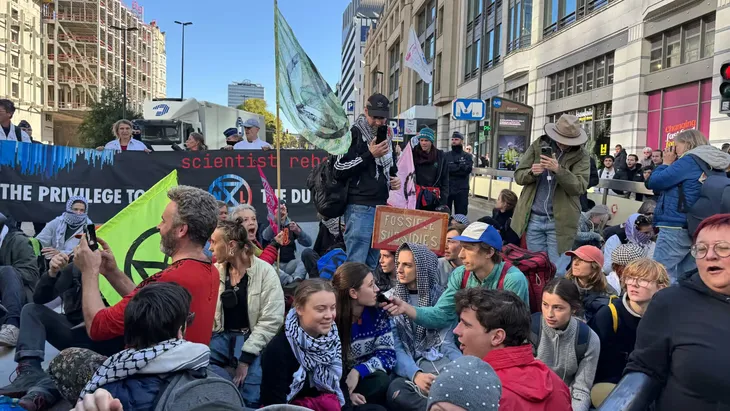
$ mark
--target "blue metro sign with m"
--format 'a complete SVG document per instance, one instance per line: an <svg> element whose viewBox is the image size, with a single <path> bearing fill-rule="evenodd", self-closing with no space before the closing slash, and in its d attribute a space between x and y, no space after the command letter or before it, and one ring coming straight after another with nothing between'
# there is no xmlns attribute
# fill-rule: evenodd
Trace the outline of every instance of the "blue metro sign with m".
<svg viewBox="0 0 730 411"><path fill-rule="evenodd" d="M455 99L452 103L452 117L457 120L476 121L483 120L486 113L486 105L485 101L477 99Z"/></svg>

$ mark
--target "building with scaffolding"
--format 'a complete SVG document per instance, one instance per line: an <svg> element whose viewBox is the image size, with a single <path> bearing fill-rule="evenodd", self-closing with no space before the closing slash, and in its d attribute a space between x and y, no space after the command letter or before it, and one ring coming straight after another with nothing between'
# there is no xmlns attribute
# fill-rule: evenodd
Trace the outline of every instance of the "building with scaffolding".
<svg viewBox="0 0 730 411"><path fill-rule="evenodd" d="M156 24L144 24L143 9L135 1L130 9L118 0L42 0L41 7L46 60L46 78L44 91L48 113L43 119L51 122L55 144L77 145L76 131L84 116L103 88L109 86L122 86L124 79L124 48L126 45L126 61L127 93L130 108L140 112L144 100L156 97L164 97L166 82L165 36Z"/></svg>

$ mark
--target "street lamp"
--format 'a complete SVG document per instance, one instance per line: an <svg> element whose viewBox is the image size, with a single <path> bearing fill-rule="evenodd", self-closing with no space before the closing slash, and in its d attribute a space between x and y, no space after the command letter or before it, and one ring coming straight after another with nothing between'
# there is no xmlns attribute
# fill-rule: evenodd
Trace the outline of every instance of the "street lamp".
<svg viewBox="0 0 730 411"><path fill-rule="evenodd" d="M127 37L127 33L131 31L136 31L139 29L136 27L123 28L118 26L109 26L114 30L123 32L123 96L123 115L122 117L126 119L127 97Z"/></svg>
<svg viewBox="0 0 730 411"><path fill-rule="evenodd" d="M184 61L185 39L185 27L194 23L190 22L185 22L175 21L175 23L182 26L182 42L181 65L181 100L183 99L184 91Z"/></svg>

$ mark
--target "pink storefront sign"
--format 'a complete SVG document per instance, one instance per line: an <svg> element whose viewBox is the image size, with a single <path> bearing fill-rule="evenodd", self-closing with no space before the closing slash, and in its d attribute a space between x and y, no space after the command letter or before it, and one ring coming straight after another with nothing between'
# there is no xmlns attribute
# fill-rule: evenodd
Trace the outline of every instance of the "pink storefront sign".
<svg viewBox="0 0 730 411"><path fill-rule="evenodd" d="M709 131L711 92L711 79L700 81L672 88L649 93L647 124L647 145L656 148L665 148L674 144L674 138L683 131L693 129L699 129L703 134L707 135Z"/></svg>

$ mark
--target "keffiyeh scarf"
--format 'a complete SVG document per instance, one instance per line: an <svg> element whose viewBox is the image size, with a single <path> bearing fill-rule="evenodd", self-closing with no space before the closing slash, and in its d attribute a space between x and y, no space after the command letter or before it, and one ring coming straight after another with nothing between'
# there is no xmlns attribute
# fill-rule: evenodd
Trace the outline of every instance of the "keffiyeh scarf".
<svg viewBox="0 0 730 411"><path fill-rule="evenodd" d="M636 221L641 215L637 213L631 215L627 221L625 227L625 233L629 242L634 243L642 247L647 247L651 242L653 235L650 233L644 233L640 231L636 226Z"/></svg>
<svg viewBox="0 0 730 411"><path fill-rule="evenodd" d="M317 390L337 395L341 406L345 404L345 399L340 386L340 380L343 373L341 353L341 345L336 325L333 321L331 331L326 335L315 338L306 333L299 325L298 317L294 307L288 312L285 322L285 334L300 367L294 374L292 383L290 387L290 391L287 395L287 402L291 401L303 388L305 380L308 378Z"/></svg>
<svg viewBox="0 0 730 411"><path fill-rule="evenodd" d="M72 196L67 200L65 212L61 216L61 223L54 234L55 248L61 249L66 240L66 234L67 228L77 231L86 223L91 223L88 217L88 200L82 196ZM84 203L86 212L82 214L77 214L72 211L73 203L80 202Z"/></svg>
<svg viewBox="0 0 730 411"><path fill-rule="evenodd" d="M433 307L444 290L439 283L439 275L437 271L438 257L424 245L412 243L406 243L400 246L396 254L396 266L398 266L398 258L402 249L410 250L413 254L416 267L419 307ZM439 360L442 356L437 349L441 342L439 330L430 330L416 324L414 333L414 324L405 314L394 318L399 335L410 355L415 358L424 357L431 361ZM409 301L409 293L406 284L398 283L395 287L395 293L402 301Z"/></svg>
<svg viewBox="0 0 730 411"><path fill-rule="evenodd" d="M365 116L361 115L355 122L354 126L360 131L364 142L369 145L375 138L377 133L377 129L374 130L368 123ZM381 166L387 176L393 163L392 150L389 149L388 153L384 156L375 159L376 163L379 167L376 167L376 172L375 176L376 180L379 178L379 174ZM389 186L389 179L386 178L386 180Z"/></svg>
<svg viewBox="0 0 730 411"><path fill-rule="evenodd" d="M93 393L99 388L107 384L125 379L136 374L145 374L150 375L171 373L186 370L195 370L207 367L209 363L210 351L207 346L178 339L170 339L151 347L139 350L129 349L122 351L107 358L94 374L80 395L80 401L87 394Z"/></svg>

